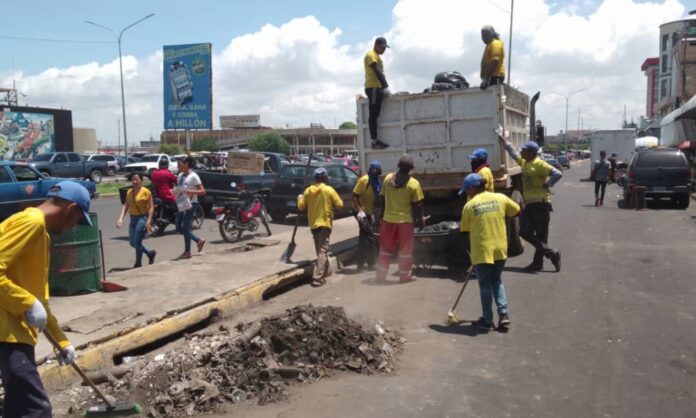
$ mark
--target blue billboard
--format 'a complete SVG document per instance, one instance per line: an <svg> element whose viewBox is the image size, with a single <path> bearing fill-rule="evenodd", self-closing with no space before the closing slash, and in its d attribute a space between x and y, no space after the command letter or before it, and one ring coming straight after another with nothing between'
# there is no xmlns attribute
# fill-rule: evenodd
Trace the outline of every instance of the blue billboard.
<svg viewBox="0 0 696 418"><path fill-rule="evenodd" d="M209 42L199 44L173 45L163 47L164 115L164 129L212 129L212 81L211 52L212 46Z"/></svg>

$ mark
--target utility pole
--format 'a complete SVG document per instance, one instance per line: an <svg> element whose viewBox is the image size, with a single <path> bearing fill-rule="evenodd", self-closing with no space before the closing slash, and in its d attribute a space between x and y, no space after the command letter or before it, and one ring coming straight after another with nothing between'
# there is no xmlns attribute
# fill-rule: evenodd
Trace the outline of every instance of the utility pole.
<svg viewBox="0 0 696 418"><path fill-rule="evenodd" d="M513 24L514 4L514 0L511 0L510 19L509 35L508 54L508 66L507 81L508 85L511 85L511 72L512 50L512 40Z"/></svg>
<svg viewBox="0 0 696 418"><path fill-rule="evenodd" d="M117 122L117 130L118 134L117 139L117 152L119 156L121 152L120 146L121 140L120 119L118 119Z"/></svg>

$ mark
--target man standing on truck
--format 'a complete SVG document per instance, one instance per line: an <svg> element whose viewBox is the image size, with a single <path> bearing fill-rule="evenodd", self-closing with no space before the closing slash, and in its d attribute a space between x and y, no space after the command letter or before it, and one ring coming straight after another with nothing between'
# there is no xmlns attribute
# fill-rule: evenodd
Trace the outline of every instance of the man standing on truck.
<svg viewBox="0 0 696 418"><path fill-rule="evenodd" d="M353 206L359 227L359 236L357 256L357 269L361 271L366 263L370 270L374 267L378 245L377 240L374 234L374 210L375 202L378 198L381 190L380 176L382 172L380 161L373 161L370 165L366 174L359 178L353 190Z"/></svg>
<svg viewBox="0 0 696 418"><path fill-rule="evenodd" d="M367 96L369 105L369 128L371 140L371 147L374 149L383 149L390 146L377 138L377 129L378 125L377 121L380 116L382 101L385 96L389 96L389 87L384 74L383 63L381 57L389 46L384 37L379 37L375 39L373 49L367 52L364 58L365 84L365 92Z"/></svg>
<svg viewBox="0 0 696 418"><path fill-rule="evenodd" d="M480 87L483 91L491 85L503 84L505 78L504 55L504 45L500 38L500 36L491 25L485 25L481 30L481 37L486 46L482 57L480 74L482 81Z"/></svg>
<svg viewBox="0 0 696 418"><path fill-rule="evenodd" d="M506 149L508 153L521 166L522 192L525 202L521 217L520 236L535 247L535 253L532 263L525 267L526 271L534 272L543 270L543 262L545 257L550 259L557 272L561 270L561 253L548 246L548 236L551 210L550 189L562 177L562 173L542 159L538 157L539 147L537 143L533 141L528 142L522 146L521 155L516 152L510 143L499 135L500 142Z"/></svg>
<svg viewBox="0 0 696 418"><path fill-rule="evenodd" d="M40 333L45 330L57 340L62 350L58 355L59 364L72 364L76 358L76 351L61 329L48 304L49 297L48 274L50 262L51 239L49 233L60 235L78 223L91 226L89 211L90 199L88 191L79 183L71 181L62 181L50 188L45 201L37 207L31 207L13 215L0 224L0 372L5 393L3 417L51 417L51 405L35 365L35 347Z"/></svg>
<svg viewBox="0 0 696 418"><path fill-rule="evenodd" d="M488 192L486 186L486 181L480 174L472 173L465 178L460 194L466 193L469 199L462 212L460 227L461 232L468 232L470 236L471 253L471 261L476 273L479 282L482 316L473 324L487 332L494 329L493 320L492 303L494 299L498 309L499 329L506 330L510 325L506 296L501 276L507 257L507 244L506 217L518 216L520 210L519 205L503 194Z"/></svg>
<svg viewBox="0 0 696 418"><path fill-rule="evenodd" d="M326 168L320 167L315 170L314 175L316 183L308 187L298 198L297 206L299 211L308 211L308 223L313 236L317 258L313 274L312 286L320 286L326 284L326 277L331 274L328 256L332 227L333 211L343 207L343 202L335 190L327 184L328 174Z"/></svg>
<svg viewBox="0 0 696 418"><path fill-rule="evenodd" d="M398 246L399 256L399 270L401 282L405 283L413 280L412 271L412 260L414 244L414 224L420 229L424 228L423 205L424 195L419 182L409 174L414 167L413 158L405 153L399 160L397 172L388 174L385 178L380 193L379 206L382 217L380 232L380 249L377 273L377 281L384 281L387 275L391 259Z"/></svg>
<svg viewBox="0 0 696 418"><path fill-rule="evenodd" d="M490 166L487 161L488 157L488 151L484 148L479 148L467 157L471 160L472 173L478 173L485 181L485 189L489 192L494 192L494 178ZM465 192L462 188L460 195Z"/></svg>
<svg viewBox="0 0 696 418"><path fill-rule="evenodd" d="M172 188L177 184L177 177L169 171L169 162L163 159L159 161L158 169L152 172L151 176L151 180L155 190L155 195L160 199L165 206L173 211L176 209L176 199L172 192Z"/></svg>

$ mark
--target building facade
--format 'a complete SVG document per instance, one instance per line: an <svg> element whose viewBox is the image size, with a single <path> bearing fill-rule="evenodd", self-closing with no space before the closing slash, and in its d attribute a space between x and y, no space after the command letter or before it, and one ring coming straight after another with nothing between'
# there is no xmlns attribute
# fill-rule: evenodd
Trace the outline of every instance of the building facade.
<svg viewBox="0 0 696 418"><path fill-rule="evenodd" d="M646 92L646 103L645 118L651 120L655 116L656 106L659 100L659 80L660 58L656 57L646 59L640 68L644 72L647 81Z"/></svg>
<svg viewBox="0 0 696 418"><path fill-rule="evenodd" d="M687 75L694 76L694 67L696 63L696 11L691 11L688 16L682 19L665 23L660 26L659 51L659 74L657 88L658 92L655 113L660 119L690 99L689 93L694 89L687 89L687 83L683 83Z"/></svg>

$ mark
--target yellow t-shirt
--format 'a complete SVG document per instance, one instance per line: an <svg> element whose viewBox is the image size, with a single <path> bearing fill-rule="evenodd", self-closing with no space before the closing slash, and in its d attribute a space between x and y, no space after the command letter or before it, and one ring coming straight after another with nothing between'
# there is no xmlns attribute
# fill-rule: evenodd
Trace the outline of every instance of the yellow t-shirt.
<svg viewBox="0 0 696 418"><path fill-rule="evenodd" d="M552 172L553 167L545 161L537 157L533 161L528 162L518 155L516 162L521 166L522 184L523 188L522 192L526 203L532 203L544 201L548 202L550 199L550 193L548 189L543 187L547 179Z"/></svg>
<svg viewBox="0 0 696 418"><path fill-rule="evenodd" d="M494 60L498 60L498 65L491 76L505 77L504 54L504 45L502 41L498 39L494 39L489 43L487 44L484 50L481 65L482 69L486 67L488 64Z"/></svg>
<svg viewBox="0 0 696 418"><path fill-rule="evenodd" d="M51 240L46 230L45 219L43 211L32 207L15 214L0 224L0 342L15 343L23 343L33 346L37 343L38 334L36 329L27 325L24 320L24 315L37 299L42 303L48 314L47 330L59 341L62 348L71 345L48 307L49 296L48 275L50 263Z"/></svg>
<svg viewBox="0 0 696 418"><path fill-rule="evenodd" d="M333 210L343 208L343 202L335 190L330 186L324 183L318 183L308 187L298 199L298 209L301 211L308 210L308 223L311 229L322 227L332 228Z"/></svg>
<svg viewBox="0 0 696 418"><path fill-rule="evenodd" d="M364 175L359 178L353 190L353 193L359 196L359 201L364 210L367 215L372 215L374 211L374 204L375 198L373 188L370 184L368 175Z"/></svg>
<svg viewBox="0 0 696 418"><path fill-rule="evenodd" d="M479 175L486 180L486 185L485 190L489 192L494 192L494 177L492 172L490 168L488 167L482 167L478 172Z"/></svg>
<svg viewBox="0 0 696 418"><path fill-rule="evenodd" d="M381 88L383 87L371 66L374 63L376 63L379 70L382 72L384 71L382 59L378 53L372 49L367 52L364 58L365 82L365 88Z"/></svg>
<svg viewBox="0 0 696 418"><path fill-rule="evenodd" d="M482 192L472 198L463 208L460 226L461 232L470 232L471 258L473 265L484 264L492 264L496 261L507 259L507 235L505 218L517 215L521 208L511 199L501 193Z"/></svg>
<svg viewBox="0 0 696 418"><path fill-rule="evenodd" d="M412 203L418 202L424 200L424 196L420 184L415 178L411 177L405 186L398 188L393 186L391 180L396 173L390 173L385 177L380 195L385 197L385 209L383 218L385 222L396 223L413 223L412 207Z"/></svg>
<svg viewBox="0 0 696 418"><path fill-rule="evenodd" d="M132 216L144 216L148 215L148 204L151 197L151 192L145 187L141 187L139 192L134 199L133 193L133 189L129 189L127 193L126 202L129 206L129 214Z"/></svg>

